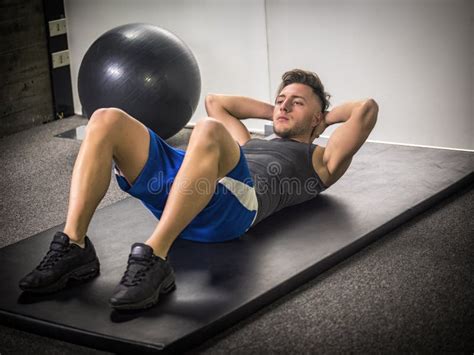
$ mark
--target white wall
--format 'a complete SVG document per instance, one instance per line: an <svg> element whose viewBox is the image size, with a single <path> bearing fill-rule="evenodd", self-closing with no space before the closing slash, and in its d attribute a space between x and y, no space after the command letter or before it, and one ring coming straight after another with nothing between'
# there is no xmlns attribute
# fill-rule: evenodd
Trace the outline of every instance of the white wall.
<svg viewBox="0 0 474 355"><path fill-rule="evenodd" d="M192 120L194 121L206 115L204 104L204 96L209 92L246 95L262 100L269 100L269 81L268 74L266 34L264 18L264 0L132 0L65 0L65 8L68 25L68 37L70 52L75 112L81 114L82 110L77 91L77 77L81 61L90 45L103 33L114 27L128 23L141 22L155 24L176 34L191 48L199 64L202 79L201 100ZM247 126L253 130L263 130L263 123L256 120L246 120Z"/></svg>
<svg viewBox="0 0 474 355"><path fill-rule="evenodd" d="M201 101L192 121L205 115L203 100L206 93L213 92L244 95L271 102L282 73L287 70L298 67L318 72L333 98L332 103L337 105L347 100L374 97L380 105L379 120L369 139L392 142L469 149L474 149L474 1L468 0L159 0L65 0L74 95L75 111L81 113L77 92L77 74L82 57L95 39L112 27L131 22L146 22L156 24L175 33L189 45L199 62L202 78ZM262 129L263 124L253 120L246 125L253 130ZM330 127L326 133L330 134L335 127Z"/></svg>
<svg viewBox="0 0 474 355"><path fill-rule="evenodd" d="M277 88L281 74L286 70L299 67L318 72L328 91L333 95L332 104L339 104L346 100L371 97L376 99L380 107L378 124L368 139L393 142L470 149L474 149L474 110L473 75L474 2L469 0L266 0L271 91Z"/></svg>

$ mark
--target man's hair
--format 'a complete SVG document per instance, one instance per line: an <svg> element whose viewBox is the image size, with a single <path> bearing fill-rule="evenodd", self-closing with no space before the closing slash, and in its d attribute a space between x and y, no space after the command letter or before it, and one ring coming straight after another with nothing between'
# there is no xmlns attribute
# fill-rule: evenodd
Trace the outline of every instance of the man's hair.
<svg viewBox="0 0 474 355"><path fill-rule="evenodd" d="M326 111L330 104L329 100L331 96L330 94L324 91L324 87L319 77L316 73L299 69L294 69L284 73L282 77L282 82L278 89L277 95L279 95L283 88L291 84L295 83L299 83L304 84L311 87L316 96L320 99L321 103L322 111Z"/></svg>

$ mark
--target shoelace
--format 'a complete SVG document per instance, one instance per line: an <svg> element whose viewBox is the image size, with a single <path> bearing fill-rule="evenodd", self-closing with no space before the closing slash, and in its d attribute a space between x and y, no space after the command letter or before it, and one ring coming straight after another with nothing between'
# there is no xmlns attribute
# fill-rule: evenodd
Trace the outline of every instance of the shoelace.
<svg viewBox="0 0 474 355"><path fill-rule="evenodd" d="M130 254L127 266L127 268L120 282L120 284L127 286L135 286L139 284L144 278L146 274L155 263L157 261L153 258L149 258L132 257ZM136 269L140 266L143 266L143 268Z"/></svg>
<svg viewBox="0 0 474 355"><path fill-rule="evenodd" d="M50 249L40 263L37 268L40 271L50 269L71 249L67 247L63 247L59 249Z"/></svg>

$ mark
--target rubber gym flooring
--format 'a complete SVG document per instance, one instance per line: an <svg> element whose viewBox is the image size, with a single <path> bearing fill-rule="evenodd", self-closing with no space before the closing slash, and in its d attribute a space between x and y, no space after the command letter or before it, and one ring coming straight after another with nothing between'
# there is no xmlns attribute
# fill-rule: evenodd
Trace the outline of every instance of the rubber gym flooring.
<svg viewBox="0 0 474 355"><path fill-rule="evenodd" d="M473 262L472 183L453 195L439 201L425 212L409 220L364 249L226 330L191 351L200 352L275 352L302 351L314 352L419 351L472 351L473 317L473 283L471 274ZM1 189L2 247L64 222L70 174L79 145L77 141L56 138L52 136L85 121L78 118L59 121L5 138L0 141L2 152L1 163L4 167ZM2 326L0 349L2 353L31 351L38 346L40 352L89 352L88 348L45 338ZM100 208L127 197L113 185ZM381 207L374 203L373 208L361 212L377 214ZM187 139L184 131L181 142L178 137L173 144L180 145ZM423 185L430 188L430 180Z"/></svg>

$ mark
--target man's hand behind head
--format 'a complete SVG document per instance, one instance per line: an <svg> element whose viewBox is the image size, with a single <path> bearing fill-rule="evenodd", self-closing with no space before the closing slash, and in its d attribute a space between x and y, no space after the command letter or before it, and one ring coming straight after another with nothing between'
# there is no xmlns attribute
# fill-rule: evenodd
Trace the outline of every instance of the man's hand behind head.
<svg viewBox="0 0 474 355"><path fill-rule="evenodd" d="M311 142L312 141L319 137L325 130L328 126L327 122L326 124L326 119L325 119L328 112L329 111L324 111L323 114L323 118L319 124L315 127L314 132L311 138Z"/></svg>

